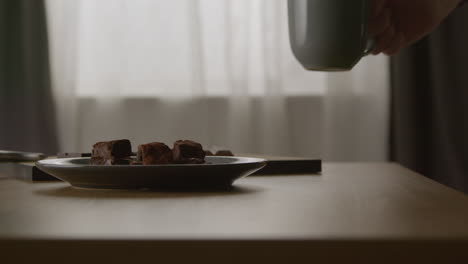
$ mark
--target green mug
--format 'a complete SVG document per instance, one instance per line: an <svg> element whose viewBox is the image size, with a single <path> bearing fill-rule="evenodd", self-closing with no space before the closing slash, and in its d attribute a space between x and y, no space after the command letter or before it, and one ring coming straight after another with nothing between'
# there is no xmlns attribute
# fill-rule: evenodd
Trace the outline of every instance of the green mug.
<svg viewBox="0 0 468 264"><path fill-rule="evenodd" d="M297 59L307 70L328 71L349 71L359 62L362 57L368 55L372 50L374 46L374 40L369 38L367 30L368 26L369 4L369 0L288 0L289 27L290 37L290 41L293 53Z"/></svg>

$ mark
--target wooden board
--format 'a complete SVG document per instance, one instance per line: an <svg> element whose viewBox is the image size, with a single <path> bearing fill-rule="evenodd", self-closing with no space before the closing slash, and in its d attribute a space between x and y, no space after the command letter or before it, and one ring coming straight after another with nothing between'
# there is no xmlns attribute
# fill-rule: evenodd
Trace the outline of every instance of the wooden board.
<svg viewBox="0 0 468 264"><path fill-rule="evenodd" d="M321 159L304 158L292 157L279 157L263 155L249 154L243 154L242 156L262 158L267 160L267 165L262 169L253 174L254 175L295 175L316 174L322 172L322 163Z"/></svg>
<svg viewBox="0 0 468 264"><path fill-rule="evenodd" d="M253 176L282 175L314 174L321 172L322 166L322 161L319 159L312 159L292 157L275 157L271 156L246 154L241 156L262 158L267 160L267 165L262 169L253 174ZM36 167L34 162L20 162L14 164L12 163L8 166L12 166L15 172L16 177L24 180L35 181L60 181L60 180L40 170ZM59 155L61 157L88 157L88 153L78 154L68 153ZM55 158L54 156L49 158Z"/></svg>

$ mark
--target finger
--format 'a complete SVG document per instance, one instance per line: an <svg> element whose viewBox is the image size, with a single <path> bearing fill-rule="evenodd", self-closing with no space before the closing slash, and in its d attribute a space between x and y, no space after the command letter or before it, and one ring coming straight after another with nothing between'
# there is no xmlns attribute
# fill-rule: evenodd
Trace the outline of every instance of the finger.
<svg viewBox="0 0 468 264"><path fill-rule="evenodd" d="M404 38L402 34L396 34L395 36L388 47L383 51L383 53L389 56L395 55L397 53L403 48L404 44Z"/></svg>
<svg viewBox="0 0 468 264"><path fill-rule="evenodd" d="M392 26L391 26L387 28L383 34L377 37L377 46L372 53L372 54L376 55L380 53L386 49L390 44L390 43L394 37L395 33L394 27Z"/></svg>
<svg viewBox="0 0 468 264"><path fill-rule="evenodd" d="M369 10L370 14L369 18L372 19L373 19L379 16L383 10L386 4L386 0L371 0L370 3L370 8Z"/></svg>
<svg viewBox="0 0 468 264"><path fill-rule="evenodd" d="M369 31L369 35L373 37L382 34L391 24L391 14L390 10L386 8L382 13L380 13L382 14L374 19L370 20L368 30Z"/></svg>

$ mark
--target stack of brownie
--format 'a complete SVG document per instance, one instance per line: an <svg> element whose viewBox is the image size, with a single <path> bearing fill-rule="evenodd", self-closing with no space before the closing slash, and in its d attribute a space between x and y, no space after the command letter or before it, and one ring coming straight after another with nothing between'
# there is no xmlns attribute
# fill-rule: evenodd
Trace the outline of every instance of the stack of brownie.
<svg viewBox="0 0 468 264"><path fill-rule="evenodd" d="M201 144L190 140L179 140L175 142L171 150L165 143L157 142L139 145L138 148L136 159L132 158L131 144L128 139L103 142L99 142L93 145L91 164L98 165L146 165L169 164L201 164L205 163L205 152Z"/></svg>
<svg viewBox="0 0 468 264"><path fill-rule="evenodd" d="M174 143L172 150L165 143L156 142L145 144L139 145L137 155L137 161L144 165L161 164L200 164L205 163L205 152L202 147L202 145L196 142L189 140L179 140Z"/></svg>

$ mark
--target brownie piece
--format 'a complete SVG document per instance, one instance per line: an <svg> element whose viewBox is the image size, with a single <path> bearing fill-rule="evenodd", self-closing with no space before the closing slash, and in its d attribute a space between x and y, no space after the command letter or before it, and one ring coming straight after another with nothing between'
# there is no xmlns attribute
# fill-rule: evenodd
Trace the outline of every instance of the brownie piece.
<svg viewBox="0 0 468 264"><path fill-rule="evenodd" d="M157 142L152 143L144 144L138 146L137 159L135 165L140 162L144 165L167 164L173 163L173 155L172 151L168 146L163 143Z"/></svg>
<svg viewBox="0 0 468 264"><path fill-rule="evenodd" d="M184 164L200 164L205 162L204 157L205 159L205 152L203 149L201 144L190 140L179 140L174 143L173 150L173 158L175 163Z"/></svg>
<svg viewBox="0 0 468 264"><path fill-rule="evenodd" d="M98 165L129 165L131 160L130 157L132 154L130 141L126 139L121 140L117 140L102 142L98 142L93 145L90 164Z"/></svg>
<svg viewBox="0 0 468 264"><path fill-rule="evenodd" d="M205 152L205 156L214 156L213 152L212 152L209 150L204 150Z"/></svg>
<svg viewBox="0 0 468 264"><path fill-rule="evenodd" d="M106 159L121 159L130 157L132 154L130 141L126 139L121 140L116 140L104 142L98 142L93 145L92 157L96 157Z"/></svg>

